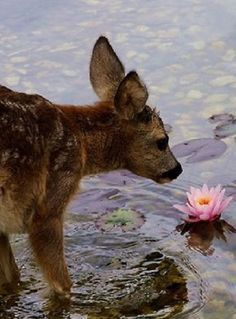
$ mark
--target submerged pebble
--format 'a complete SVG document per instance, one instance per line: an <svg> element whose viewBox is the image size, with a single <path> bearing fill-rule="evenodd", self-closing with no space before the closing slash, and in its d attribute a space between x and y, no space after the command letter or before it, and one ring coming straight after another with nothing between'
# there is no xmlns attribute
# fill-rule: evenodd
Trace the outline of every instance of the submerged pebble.
<svg viewBox="0 0 236 319"><path fill-rule="evenodd" d="M198 41L194 42L191 42L190 45L196 50L203 50L205 47L205 42L203 41Z"/></svg>
<svg viewBox="0 0 236 319"><path fill-rule="evenodd" d="M230 75L224 75L226 76L221 76L214 79L215 80L210 81L210 83L212 86L221 87L231 84L235 82L236 82L236 76Z"/></svg>
<svg viewBox="0 0 236 319"><path fill-rule="evenodd" d="M204 101L204 102L209 103L217 103L225 101L229 96L228 94L220 93L222 94L218 93L219 94L215 93L217 94L208 95L208 96Z"/></svg>
<svg viewBox="0 0 236 319"><path fill-rule="evenodd" d="M10 76L7 76L4 80L6 84L6 85L13 86L17 86L19 84L20 80L20 76L14 75Z"/></svg>
<svg viewBox="0 0 236 319"><path fill-rule="evenodd" d="M236 55L236 51L232 49L228 49L230 50L227 50L225 54L222 58L222 60L226 61L227 62L231 62L235 59Z"/></svg>
<svg viewBox="0 0 236 319"><path fill-rule="evenodd" d="M187 98L194 99L198 99L202 98L203 95L202 92L201 92L198 90L191 90L187 93L186 97L187 95Z"/></svg>

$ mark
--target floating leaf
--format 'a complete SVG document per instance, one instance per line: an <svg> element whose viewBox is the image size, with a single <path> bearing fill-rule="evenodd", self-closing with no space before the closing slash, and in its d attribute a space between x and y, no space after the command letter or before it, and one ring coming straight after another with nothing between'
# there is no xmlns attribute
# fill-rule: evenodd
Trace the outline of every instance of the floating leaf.
<svg viewBox="0 0 236 319"><path fill-rule="evenodd" d="M227 147L225 143L223 141L214 139L212 138L202 138L200 139L195 139L191 140L175 145L172 149L173 152L176 157L182 157L189 156L186 162L191 163L209 160L212 159L217 158L222 155L225 151Z"/></svg>
<svg viewBox="0 0 236 319"><path fill-rule="evenodd" d="M101 189L92 188L87 191L79 194L72 200L69 206L69 211L78 211L82 214L87 214L88 212L97 214L97 212L103 213L108 210L113 210L120 206L124 205L126 201L125 197L121 195L120 190L115 188L106 189L100 188Z"/></svg>
<svg viewBox="0 0 236 319"><path fill-rule="evenodd" d="M236 135L236 117L232 114L224 113L222 114L214 115L209 118L209 121L212 123L219 123L214 130L214 134L216 138L224 138L229 136Z"/></svg>
<svg viewBox="0 0 236 319"><path fill-rule="evenodd" d="M236 119L235 119L231 121L231 122L219 125L214 129L214 133L216 138L224 138L229 136L236 135Z"/></svg>
<svg viewBox="0 0 236 319"><path fill-rule="evenodd" d="M235 118L233 114L223 113L221 114L217 114L210 117L209 120L212 123L216 123L221 122L221 124L233 121Z"/></svg>
<svg viewBox="0 0 236 319"><path fill-rule="evenodd" d="M142 214L136 211L128 209L129 210L123 209L117 209L116 211L110 212L105 213L96 223L97 227L103 230L108 231L115 229L115 230L120 229L124 231L128 231L133 230L141 226L144 222L144 218Z"/></svg>

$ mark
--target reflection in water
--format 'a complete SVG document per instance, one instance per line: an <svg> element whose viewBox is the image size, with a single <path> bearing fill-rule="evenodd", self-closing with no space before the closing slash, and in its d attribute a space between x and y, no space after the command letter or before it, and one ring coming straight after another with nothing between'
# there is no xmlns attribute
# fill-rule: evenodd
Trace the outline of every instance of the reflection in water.
<svg viewBox="0 0 236 319"><path fill-rule="evenodd" d="M202 254L207 255L213 255L214 251L213 243L215 238L227 242L226 233L236 233L236 229L225 221L223 220L217 220L214 222L208 222L188 223L184 223L175 227L182 235L186 234L187 242L189 247L201 252Z"/></svg>
<svg viewBox="0 0 236 319"><path fill-rule="evenodd" d="M40 305L39 309L35 309L34 314L34 318L49 318L53 319L62 318L74 318L73 314L78 318L84 318L91 319L95 318L100 319L137 318L136 317L148 318L155 315L162 315L162 318L173 318L173 316L182 312L184 306L188 301L187 280L173 259L166 257L158 251L154 251L146 256L137 264L132 267L132 269L127 269L126 274L117 278L110 276L110 272L104 270L99 279L97 272L90 273L90 277L84 285L93 285L93 290L92 294L87 294L80 282L76 283L72 296L71 301L66 303L55 299L41 301L34 295L32 290L27 292L31 296L13 295L2 297L0 303L0 318L14 318L14 313L17 312L19 318L26 318L25 315L31 313L32 309Z"/></svg>
<svg viewBox="0 0 236 319"><path fill-rule="evenodd" d="M71 306L82 315L88 314L88 318L112 319L136 317L142 315L142 318L147 318L151 315L162 313L166 315L162 318L170 318L174 315L182 312L184 306L187 302L187 292L186 279L173 260L166 257L159 252L155 251L145 257L140 263L132 268L132 272L124 278L111 279L107 283L107 287L111 282L114 286L109 293L110 296L106 296L107 292L104 286L104 295L90 298L75 292L72 298L72 302ZM48 317L53 318L58 318L58 311L66 311L60 307L55 310L55 304L47 304Z"/></svg>
<svg viewBox="0 0 236 319"><path fill-rule="evenodd" d="M235 313L236 286L235 235L227 236L228 244L224 243L227 232L235 232L234 228L222 220L211 224L178 225L179 233L172 230L176 228L177 216L170 208L177 198L182 199L182 195L188 186L198 186L210 181L212 186L219 183L224 183L229 196L235 192L235 135L224 139L228 150L217 159L191 164L183 161L184 173L176 182L160 187L146 180L123 173L89 177L82 184L84 191L71 205L65 232L67 258L74 284L71 305L48 301L42 297L41 291L44 287L39 273L22 248L26 240L18 236L12 240L21 271L23 284L17 294L0 297L0 318L52 318L84 319L125 318L175 318L174 313L180 313L178 318L187 318L181 310L183 306L190 312L189 318L220 319L233 317ZM170 138L172 145L191 139L212 137L214 127L207 120L212 114L235 113L236 64L235 29L236 0L201 0L99 1L55 0L49 1L21 0L1 1L0 47L1 61L0 73L1 83L19 91L39 93L51 100L63 103L87 103L94 100L87 76L90 50L93 41L102 33L110 38L131 69L136 67L145 81L149 80L150 104L160 106L161 115L172 127ZM119 208L139 211L145 215L145 222L141 228L125 233L100 231L95 225L103 215ZM203 281L212 285L207 297L207 305L203 306L200 296ZM161 242L164 247L162 259L149 252L157 250ZM185 235L192 250L184 248L182 244L185 238L181 237L180 232ZM235 132L233 126L226 126L227 134ZM142 236L154 241L146 243ZM232 213L231 217L234 224L236 215ZM200 276L196 276L196 268ZM186 297L187 289L189 302Z"/></svg>

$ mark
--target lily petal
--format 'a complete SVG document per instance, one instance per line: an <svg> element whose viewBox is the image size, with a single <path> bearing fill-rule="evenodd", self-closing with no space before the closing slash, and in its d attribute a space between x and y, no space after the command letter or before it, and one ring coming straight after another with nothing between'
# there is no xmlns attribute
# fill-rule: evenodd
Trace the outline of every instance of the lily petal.
<svg viewBox="0 0 236 319"><path fill-rule="evenodd" d="M188 215L189 216L184 220L188 222L207 221L212 221L220 217L223 211L229 204L232 201L233 197L225 197L225 191L220 184L215 187L210 188L205 184L200 188L190 187L190 192L186 192L187 196L187 202L183 205L179 205L177 204L173 206L180 211Z"/></svg>
<svg viewBox="0 0 236 319"><path fill-rule="evenodd" d="M202 188L202 193L208 194L209 192L208 188L206 184L204 184Z"/></svg>
<svg viewBox="0 0 236 319"><path fill-rule="evenodd" d="M216 215L219 215L220 213L219 209L220 209L221 204L221 200L217 199L217 200L211 214L212 217Z"/></svg>
<svg viewBox="0 0 236 319"><path fill-rule="evenodd" d="M185 218L184 220L187 222L191 223L195 222L199 222L201 220L197 217L193 218Z"/></svg>
<svg viewBox="0 0 236 319"><path fill-rule="evenodd" d="M196 216L200 215L199 214L199 213L196 209L196 208L192 206L188 203L186 203L187 206L189 210L189 215Z"/></svg>
<svg viewBox="0 0 236 319"><path fill-rule="evenodd" d="M195 205L195 203L193 194L192 194L188 192L187 193L186 192L189 203L193 206Z"/></svg>
<svg viewBox="0 0 236 319"><path fill-rule="evenodd" d="M222 212L229 204L233 199L233 197L229 197L224 200L222 202L220 206L220 207L219 211Z"/></svg>
<svg viewBox="0 0 236 319"><path fill-rule="evenodd" d="M208 212L202 214L198 217L202 220L209 220L210 216Z"/></svg>
<svg viewBox="0 0 236 319"><path fill-rule="evenodd" d="M190 191L193 196L194 194L197 189L198 188L192 187L190 187Z"/></svg>
<svg viewBox="0 0 236 319"><path fill-rule="evenodd" d="M176 204L174 205L173 206L173 207L180 211L189 215L191 214L191 212L187 206L183 205Z"/></svg>

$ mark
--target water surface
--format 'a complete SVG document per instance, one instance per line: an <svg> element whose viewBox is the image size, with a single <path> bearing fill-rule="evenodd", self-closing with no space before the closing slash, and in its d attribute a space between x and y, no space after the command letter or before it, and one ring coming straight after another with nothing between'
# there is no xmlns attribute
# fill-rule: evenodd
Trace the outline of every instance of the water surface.
<svg viewBox="0 0 236 319"><path fill-rule="evenodd" d="M189 318L194 319L209 318L236 318L236 266L235 262L236 238L233 227L236 227L235 200L222 217L222 221L209 225L186 228L181 220L181 215L171 206L184 200L186 191L190 185L199 186L206 182L210 185L222 184L236 199L236 175L235 162L236 138L234 127L230 127L232 134L222 139L227 145L226 151L220 156L211 160L191 163L184 157L180 159L185 171L178 180L164 186L154 184L149 180L137 177L125 171L86 178L82 184L82 192L69 205L65 228L66 255L74 284L71 303L66 305L50 301L44 297L45 284L35 263L25 236L15 236L12 240L22 276L22 286L18 294L1 297L0 302L0 318L78 318L83 319L104 318ZM79 104L93 102L96 98L89 85L88 68L91 49L100 33L108 36L128 70L136 69L148 85L150 94L149 103L159 109L165 122L173 126L170 135L171 146L196 138L213 138L216 125L208 120L212 115L226 113L235 115L236 63L236 39L235 35L236 5L234 0L199 0L99 1L53 0L47 1L27 0L21 1L11 0L0 3L0 48L1 66L0 71L1 83L19 91L36 92L55 102ZM106 214L119 208L137 211L144 223L134 223L134 228L106 227Z"/></svg>

